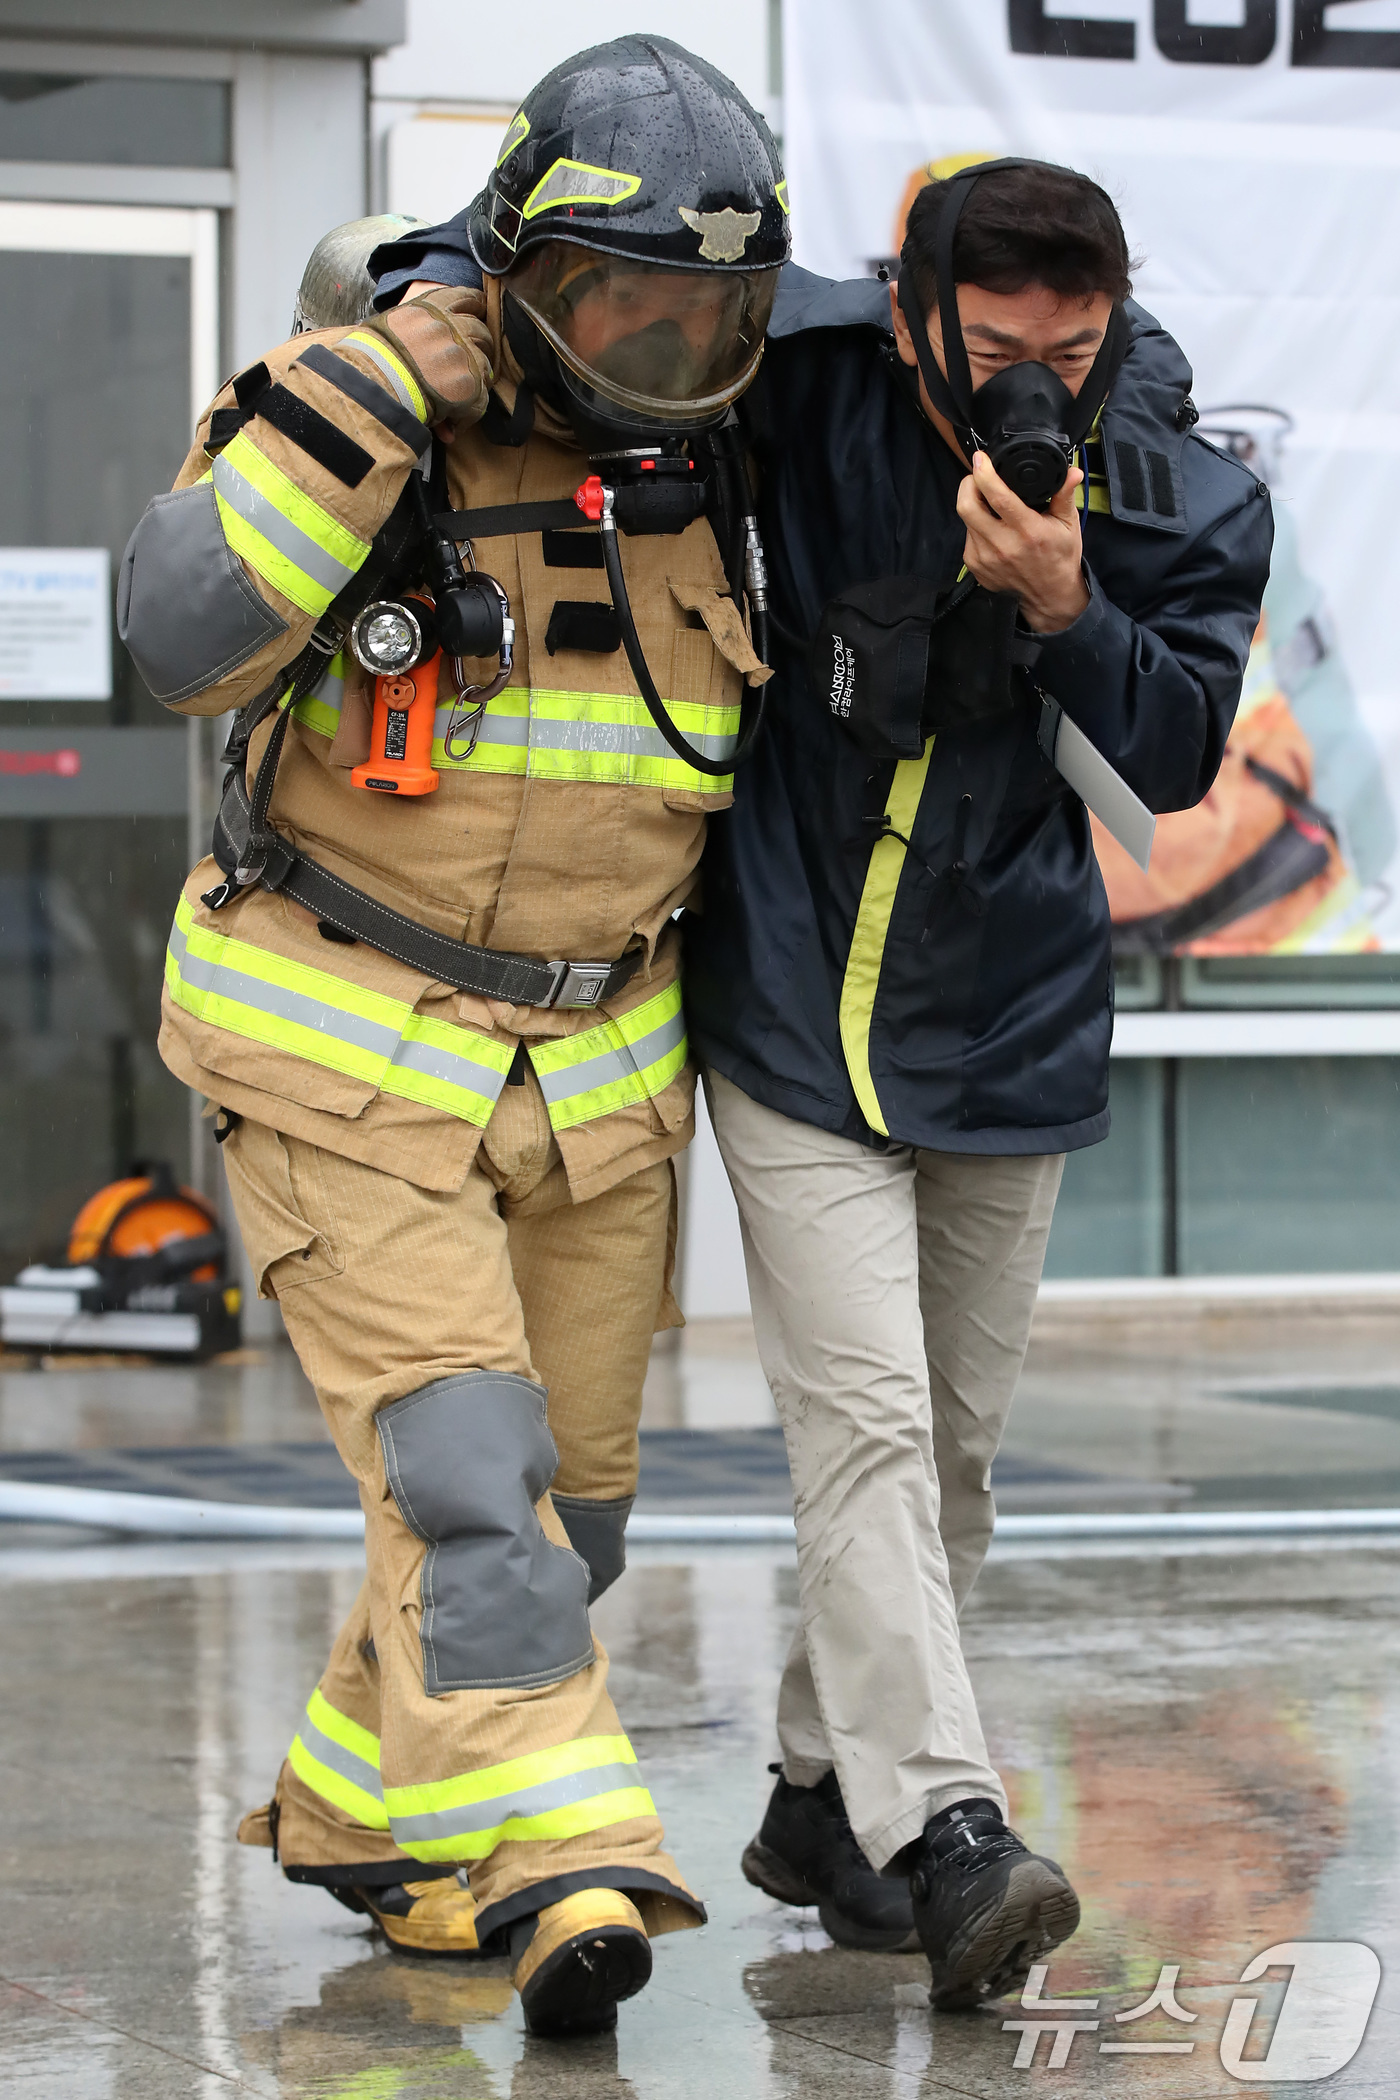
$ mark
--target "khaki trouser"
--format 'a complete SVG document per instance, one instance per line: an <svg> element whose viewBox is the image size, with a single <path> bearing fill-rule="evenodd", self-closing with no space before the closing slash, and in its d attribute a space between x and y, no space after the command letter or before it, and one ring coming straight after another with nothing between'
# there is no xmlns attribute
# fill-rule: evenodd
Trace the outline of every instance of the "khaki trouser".
<svg viewBox="0 0 1400 2100"><path fill-rule="evenodd" d="M778 1733L788 1782L812 1786L834 1766L852 1827L871 1862L881 1868L941 1809L974 1795L1007 1802L987 1751L959 1640L957 1617L984 1559L996 1516L989 1479L1026 1347L1064 1157L946 1154L895 1145L880 1153L762 1107L716 1073L706 1079L715 1130L739 1206L758 1348L784 1429L794 1489L802 1615L779 1690Z"/></svg>
<svg viewBox="0 0 1400 2100"><path fill-rule="evenodd" d="M587 1596L620 1572L623 1527L635 1487L641 1393L653 1331L676 1320L668 1279L674 1236L674 1174L663 1160L583 1203L573 1203L534 1074L505 1087L461 1191L431 1192L246 1119L223 1148L240 1227L263 1294L275 1296L341 1455L357 1479L366 1519L367 1583L338 1639L278 1785L280 1855L294 1879L379 1882L467 1863L484 1934L586 1885L626 1887L653 1932L695 1922L698 1908L663 1851L661 1826L607 1691L608 1658L588 1630Z"/></svg>

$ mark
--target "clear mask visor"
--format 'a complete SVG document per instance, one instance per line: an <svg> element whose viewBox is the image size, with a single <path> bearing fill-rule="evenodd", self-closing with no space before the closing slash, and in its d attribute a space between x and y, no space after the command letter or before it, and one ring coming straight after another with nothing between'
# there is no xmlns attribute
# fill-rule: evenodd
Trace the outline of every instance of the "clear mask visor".
<svg viewBox="0 0 1400 2100"><path fill-rule="evenodd" d="M632 415L662 423L688 424L722 412L749 384L757 369L777 284L778 270L694 270L640 263L560 240L549 242L516 265L508 280L512 295L571 372L599 396Z"/></svg>

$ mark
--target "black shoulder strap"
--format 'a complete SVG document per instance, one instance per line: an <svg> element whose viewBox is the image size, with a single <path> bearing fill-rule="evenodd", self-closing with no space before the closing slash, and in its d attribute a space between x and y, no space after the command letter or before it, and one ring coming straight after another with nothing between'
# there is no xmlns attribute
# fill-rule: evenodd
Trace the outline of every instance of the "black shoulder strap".
<svg viewBox="0 0 1400 2100"><path fill-rule="evenodd" d="M471 510L441 512L434 521L438 529L458 541L542 532L548 530L597 529L596 524L581 513L573 497L552 500L501 505Z"/></svg>

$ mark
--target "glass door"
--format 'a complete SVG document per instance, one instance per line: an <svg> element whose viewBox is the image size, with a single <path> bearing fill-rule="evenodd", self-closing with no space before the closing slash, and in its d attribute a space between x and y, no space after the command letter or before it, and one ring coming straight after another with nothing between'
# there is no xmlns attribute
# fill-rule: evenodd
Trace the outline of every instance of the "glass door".
<svg viewBox="0 0 1400 2100"><path fill-rule="evenodd" d="M0 202L0 264L7 282L0 313L0 683L0 1235L0 1280L27 1260L61 1255L70 1221L88 1194L139 1159L169 1159L180 1175L202 1178L189 1096L160 1063L155 1047L165 939L180 879L208 837L203 785L209 730L172 717L153 700L114 633L114 581L126 539L152 493L168 488L184 457L195 416L217 387L217 214L209 210Z"/></svg>

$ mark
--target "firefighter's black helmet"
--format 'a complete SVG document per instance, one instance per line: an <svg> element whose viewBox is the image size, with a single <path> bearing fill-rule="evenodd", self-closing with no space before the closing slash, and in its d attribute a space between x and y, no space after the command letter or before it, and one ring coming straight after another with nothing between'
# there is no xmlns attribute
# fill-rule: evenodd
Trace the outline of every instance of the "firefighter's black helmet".
<svg viewBox="0 0 1400 2100"><path fill-rule="evenodd" d="M620 258L685 268L755 272L784 264L790 252L786 188L775 142L765 121L733 83L711 65L666 38L628 35L579 53L555 68L529 94L507 127L495 168L470 212L472 250L484 271L499 277L547 240L567 240Z"/></svg>

